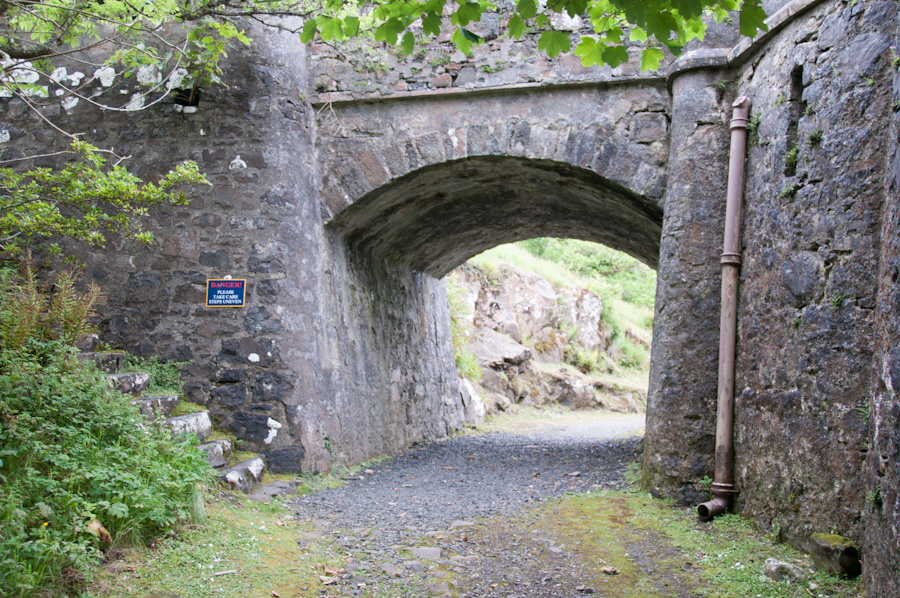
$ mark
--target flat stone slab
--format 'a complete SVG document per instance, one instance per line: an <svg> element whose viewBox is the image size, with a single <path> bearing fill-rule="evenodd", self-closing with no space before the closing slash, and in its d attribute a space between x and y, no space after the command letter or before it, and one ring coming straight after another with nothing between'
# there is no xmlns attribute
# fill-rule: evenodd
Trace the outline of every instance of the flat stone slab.
<svg viewBox="0 0 900 598"><path fill-rule="evenodd" d="M823 534L817 533L811 535L811 548L810 553L814 563L817 567L835 575L852 578L860 575L861 571L860 552L853 542L848 538L833 534Z"/></svg>
<svg viewBox="0 0 900 598"><path fill-rule="evenodd" d="M254 491L248 498L257 502L268 503L276 496L292 495L296 493L297 488L295 484L291 482L281 481L275 481L275 482L261 486Z"/></svg>
<svg viewBox="0 0 900 598"><path fill-rule="evenodd" d="M167 417L177 406L180 401L180 397L176 395L168 395L166 396L144 397L133 400L132 404L137 405L144 416L151 418L160 416Z"/></svg>
<svg viewBox="0 0 900 598"><path fill-rule="evenodd" d="M145 373L121 373L117 374L108 374L104 377L109 381L110 386L126 394L140 394L149 385L150 375Z"/></svg>
<svg viewBox="0 0 900 598"><path fill-rule="evenodd" d="M208 454L208 460L211 467L217 468L224 467L227 463L232 451L232 442L228 439L218 439L198 445L198 449L202 450Z"/></svg>
<svg viewBox="0 0 900 598"><path fill-rule="evenodd" d="M435 561L440 559L442 555L442 550L437 547L412 547L407 549L410 553L419 558Z"/></svg>
<svg viewBox="0 0 900 598"><path fill-rule="evenodd" d="M255 457L238 464L224 472L219 478L232 488L246 492L250 492L258 486L262 478L263 473L265 469L265 462L259 457Z"/></svg>
<svg viewBox="0 0 900 598"><path fill-rule="evenodd" d="M212 427L208 412L202 411L164 420L166 424L172 431L173 435L192 433L196 434L201 441L206 439L212 431Z"/></svg>
<svg viewBox="0 0 900 598"><path fill-rule="evenodd" d="M125 359L125 353L119 352L83 352L79 354L79 358L85 361L93 361L99 369L107 373L117 373L123 367Z"/></svg>
<svg viewBox="0 0 900 598"><path fill-rule="evenodd" d="M398 577L403 573L402 569L392 563L387 562L381 564L380 567L383 572L389 576Z"/></svg>

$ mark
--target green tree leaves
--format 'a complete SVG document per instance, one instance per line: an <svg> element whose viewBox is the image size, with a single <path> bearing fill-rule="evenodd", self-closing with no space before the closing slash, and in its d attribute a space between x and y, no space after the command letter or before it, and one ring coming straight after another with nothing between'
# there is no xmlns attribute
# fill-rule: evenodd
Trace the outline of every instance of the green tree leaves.
<svg viewBox="0 0 900 598"><path fill-rule="evenodd" d="M14 256L52 236L65 237L101 247L106 241L105 233L114 232L128 238L148 243L153 235L144 229L141 222L149 207L161 204L183 205L187 202L181 186L208 183L193 162L187 162L179 165L156 183L143 183L119 164L109 167L97 148L77 139L72 144L70 152L73 159L60 169L38 168L19 173L8 168L0 168L0 251ZM51 245L49 250L58 252L58 247Z"/></svg>

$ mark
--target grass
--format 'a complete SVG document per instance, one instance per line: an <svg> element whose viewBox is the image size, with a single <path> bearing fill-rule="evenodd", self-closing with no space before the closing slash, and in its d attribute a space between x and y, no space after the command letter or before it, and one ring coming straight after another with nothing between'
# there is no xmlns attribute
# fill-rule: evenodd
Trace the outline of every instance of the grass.
<svg viewBox="0 0 900 598"><path fill-rule="evenodd" d="M181 598L268 596L317 596L324 587L319 577L340 566L339 558L328 543L318 541L299 548L297 540L299 533L313 528L310 523L295 520L278 505L269 506L221 493L207 508L207 520L201 525L186 525L157 542L155 547L122 551L120 557L98 570L91 584L92 589L87 597L148 597L177 596Z"/></svg>
<svg viewBox="0 0 900 598"><path fill-rule="evenodd" d="M556 508L559 514L553 516L564 522L560 528L571 536L581 533L587 562L598 563L602 560L618 569L617 584L631 586L622 596L668 596L670 591L643 568L637 555L648 552L648 545L661 548L653 556L653 568L666 571L672 584L681 576L681 582L692 587L692 595L720 598L786 598L814 596L853 597L859 595L858 581L841 579L813 569L808 557L785 545L773 543L768 537L755 529L749 521L737 515L728 514L706 523L699 522L692 509L681 509L638 492L600 492L578 497L565 498ZM808 575L808 583L775 582L762 575L762 566L768 557L798 564ZM590 533L584 535L585 519L590 522Z"/></svg>

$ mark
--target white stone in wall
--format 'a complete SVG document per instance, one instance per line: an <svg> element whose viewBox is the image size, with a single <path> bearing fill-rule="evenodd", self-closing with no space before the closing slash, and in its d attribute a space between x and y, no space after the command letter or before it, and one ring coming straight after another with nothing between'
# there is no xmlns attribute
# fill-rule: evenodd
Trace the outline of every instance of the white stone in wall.
<svg viewBox="0 0 900 598"><path fill-rule="evenodd" d="M181 88L183 84L184 80L188 75L188 71L184 68L178 68L170 74L169 78L166 84L166 88L170 90L175 89Z"/></svg>
<svg viewBox="0 0 900 598"><path fill-rule="evenodd" d="M68 78L68 73L66 67L59 67L54 70L50 76L50 79L54 82L59 83Z"/></svg>
<svg viewBox="0 0 900 598"><path fill-rule="evenodd" d="M63 109L68 112L74 108L79 102L79 98L74 96L69 96L61 101L60 103Z"/></svg>
<svg viewBox="0 0 900 598"><path fill-rule="evenodd" d="M0 130L0 144L6 143L10 141L10 135L9 131L4 129L5 130Z"/></svg>
<svg viewBox="0 0 900 598"><path fill-rule="evenodd" d="M269 430L268 436L264 440L264 444L270 444L274 440L277 435L278 431L283 426L279 422L271 418L268 418L267 423Z"/></svg>
<svg viewBox="0 0 900 598"><path fill-rule="evenodd" d="M109 87L112 85L116 75L115 69L106 65L94 71L93 78L98 79L103 87Z"/></svg>
<svg viewBox="0 0 900 598"><path fill-rule="evenodd" d="M245 169L247 166L246 162L241 159L240 155L236 155L236 156L230 164L229 166L229 170Z"/></svg>
<svg viewBox="0 0 900 598"><path fill-rule="evenodd" d="M139 84L150 86L161 82L161 74L155 67L147 66L141 66L137 72L137 79Z"/></svg>
<svg viewBox="0 0 900 598"><path fill-rule="evenodd" d="M139 110L143 108L145 104L145 98L143 94L139 93L133 94L129 103L125 105L124 109L128 111L135 111Z"/></svg>

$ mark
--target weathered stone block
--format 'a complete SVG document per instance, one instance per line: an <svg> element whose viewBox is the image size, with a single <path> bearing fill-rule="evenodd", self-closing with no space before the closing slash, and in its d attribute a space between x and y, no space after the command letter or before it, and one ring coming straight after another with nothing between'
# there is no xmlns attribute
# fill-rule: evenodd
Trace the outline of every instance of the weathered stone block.
<svg viewBox="0 0 900 598"><path fill-rule="evenodd" d="M856 577L860 575L861 571L860 554L858 549L852 541L845 537L834 534L815 533L810 536L811 545L810 552L812 559L817 567L835 575L847 577Z"/></svg>

